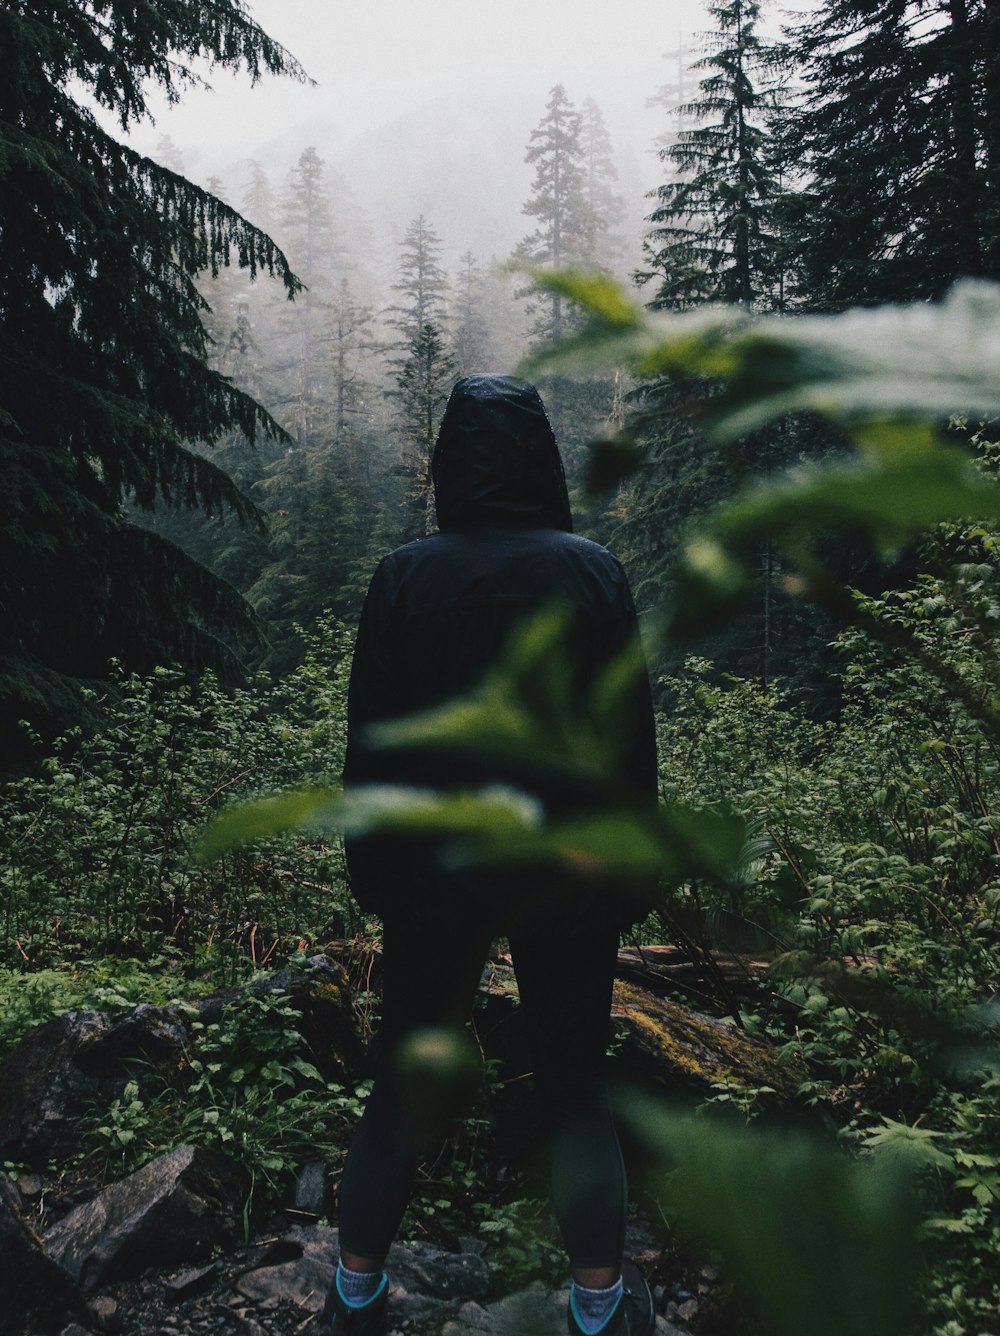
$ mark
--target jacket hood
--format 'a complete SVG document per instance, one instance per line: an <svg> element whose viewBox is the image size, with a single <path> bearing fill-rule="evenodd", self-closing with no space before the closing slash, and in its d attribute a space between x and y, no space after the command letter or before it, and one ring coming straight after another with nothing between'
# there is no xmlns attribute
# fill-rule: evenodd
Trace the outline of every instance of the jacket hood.
<svg viewBox="0 0 1000 1336"><path fill-rule="evenodd" d="M507 376L475 375L457 381L447 404L432 457L432 472L439 529L499 526L544 527L572 531L571 515L563 468L556 442L537 389L526 383Z"/></svg>

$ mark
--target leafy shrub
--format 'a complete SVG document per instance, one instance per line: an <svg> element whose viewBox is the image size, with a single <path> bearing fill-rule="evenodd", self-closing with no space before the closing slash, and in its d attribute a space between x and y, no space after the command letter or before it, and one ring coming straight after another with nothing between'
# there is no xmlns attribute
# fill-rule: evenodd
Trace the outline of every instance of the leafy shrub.
<svg viewBox="0 0 1000 1336"><path fill-rule="evenodd" d="M297 1025L301 1017L286 995L244 993L226 1008L220 1021L207 1025L193 1021L194 1042L180 1077L151 1084L143 1097L138 1082L130 1082L108 1110L101 1110L85 1133L84 1163L115 1177L184 1142L219 1148L247 1169L256 1190L271 1198L287 1187L294 1173L305 1161L323 1158L335 1163L361 1110L368 1086L349 1087L325 1081L309 1058L307 1045Z"/></svg>
<svg viewBox="0 0 1000 1336"><path fill-rule="evenodd" d="M57 961L94 958L107 953L147 960L164 951L199 954L210 969L250 967L317 934L332 916L349 914L339 841L278 841L200 867L191 856L209 816L225 804L302 783L306 776L340 777L344 743L348 636L329 620L308 637L304 664L277 687L262 680L245 689L225 693L210 673L193 682L175 670L119 677L115 691L104 703L105 723L93 737L68 734L41 763L39 775L9 781L0 792L0 961L36 969Z"/></svg>

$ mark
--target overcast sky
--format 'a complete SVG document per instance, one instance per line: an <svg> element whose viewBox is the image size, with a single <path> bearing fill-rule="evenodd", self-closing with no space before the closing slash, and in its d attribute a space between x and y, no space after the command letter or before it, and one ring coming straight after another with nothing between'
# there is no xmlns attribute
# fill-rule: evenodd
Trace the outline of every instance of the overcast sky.
<svg viewBox="0 0 1000 1336"><path fill-rule="evenodd" d="M269 77L252 90L246 77L212 74L213 92L192 90L175 109L159 108L155 130L144 128L136 137L145 148L166 132L181 146L211 142L221 150L235 153L301 125L329 119L351 137L445 94L479 92L487 97L514 89L530 103L532 123L537 123L549 87L563 82L574 99L596 96L612 127L639 136L646 121L655 134L654 120L643 111L648 97L670 77L673 65L662 58L706 24L698 0L502 0L498 5L477 0L250 0L249 8L265 30L296 56L316 83L315 88Z"/></svg>

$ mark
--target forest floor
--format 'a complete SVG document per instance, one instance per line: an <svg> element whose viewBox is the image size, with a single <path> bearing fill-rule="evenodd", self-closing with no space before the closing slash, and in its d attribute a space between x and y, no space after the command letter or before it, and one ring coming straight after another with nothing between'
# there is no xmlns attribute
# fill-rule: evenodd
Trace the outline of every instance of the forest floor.
<svg viewBox="0 0 1000 1336"><path fill-rule="evenodd" d="M318 1315L334 1273L337 1250L337 1230L322 1224L289 1227L279 1216L268 1229L245 1245L226 1252L204 1266L148 1272L136 1279L107 1287L89 1300L100 1330L135 1336L205 1336L209 1333L233 1333L239 1336L296 1336L319 1331ZM552 1336L564 1330L568 1290L537 1280L513 1293L493 1296L481 1241L469 1240L470 1251L448 1253L422 1242L395 1245L386 1264L391 1283L390 1336L457 1336L466 1332L490 1333L494 1336ZM688 1336L695 1331L733 1332L733 1327L703 1324L713 1306L708 1279L693 1296L680 1284L655 1286L658 1336ZM628 1254L638 1257L653 1274L658 1250L648 1230L633 1224L627 1242ZM87 1329L73 1322L61 1336L83 1336Z"/></svg>

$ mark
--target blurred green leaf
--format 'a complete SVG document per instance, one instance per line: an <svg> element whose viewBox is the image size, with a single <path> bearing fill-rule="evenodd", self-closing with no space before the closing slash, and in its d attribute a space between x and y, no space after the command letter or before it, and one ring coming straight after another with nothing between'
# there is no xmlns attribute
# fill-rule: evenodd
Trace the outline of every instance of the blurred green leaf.
<svg viewBox="0 0 1000 1336"><path fill-rule="evenodd" d="M890 424L872 424L864 431L859 455L851 459L798 470L781 479L757 484L718 509L683 551L674 586L671 633L678 636L698 636L743 608L754 587L740 554L753 540L772 539L797 566L822 533L850 528L866 531L885 552L909 542L939 523L1000 517L1000 486L977 470L964 451L936 440L932 432L919 426L908 428L904 446L898 429ZM799 578L803 590L812 594L805 571Z"/></svg>
<svg viewBox="0 0 1000 1336"><path fill-rule="evenodd" d="M936 421L958 412L989 419L1000 414L1000 285L979 280L964 280L956 284L940 303L853 309L837 315L763 319L733 341L736 361L721 399L714 406L716 432L727 437L743 434L784 413L810 409L847 423L868 420Z"/></svg>
<svg viewBox="0 0 1000 1336"><path fill-rule="evenodd" d="M962 280L938 303L853 309L839 314L751 319L742 312L707 308L684 314L642 312L639 319L615 321L607 314L615 308L603 285L592 293L578 275L544 274L545 286L571 295L592 318L580 335L535 355L527 369L531 374L555 370L586 374L628 366L637 375L681 374L715 376L724 381L722 393L712 400L710 422L715 433L724 439L742 435L790 412L812 410L848 425L874 421L938 421L955 412L988 419L1000 416L1000 285L982 280Z"/></svg>
<svg viewBox="0 0 1000 1336"><path fill-rule="evenodd" d="M594 271L571 268L556 270L535 267L528 270L531 280L541 289L567 297L580 305L593 320L622 329L636 328L641 324L643 313L642 308L628 296L623 288L607 275Z"/></svg>
<svg viewBox="0 0 1000 1336"><path fill-rule="evenodd" d="M566 820L500 831L466 829L465 836L473 836L453 845L445 860L452 866L501 865L515 863L553 863L574 879L639 883L643 894L653 895L653 883L664 880L676 884L688 879L709 879L723 885L739 877L747 826L742 816L706 809L694 810L679 805L659 806L634 804L622 808L607 807Z"/></svg>
<svg viewBox="0 0 1000 1336"><path fill-rule="evenodd" d="M292 830L339 831L353 835L381 833L409 835L476 834L485 840L505 841L540 824L542 816L539 804L529 796L505 787L487 787L474 792L440 792L393 785L367 785L343 791L326 788L307 789L224 811L209 827L196 854L201 862L210 861L237 847L265 841Z"/></svg>
<svg viewBox="0 0 1000 1336"><path fill-rule="evenodd" d="M337 791L326 787L318 787L283 794L270 798L238 805L224 810L214 819L206 831L196 852L197 861L209 862L242 845L268 840L293 829L304 827L324 819L336 800Z"/></svg>
<svg viewBox="0 0 1000 1336"><path fill-rule="evenodd" d="M821 528L862 527L888 548L911 539L937 523L967 519L993 519L1000 515L1000 488L977 471L966 453L920 434L909 441L910 449L899 449L893 432L883 442L875 432L868 433L865 453L856 460L803 470L776 481L754 487L715 514L707 531L730 543L758 536L777 538L799 531L811 538Z"/></svg>
<svg viewBox="0 0 1000 1336"><path fill-rule="evenodd" d="M911 1330L916 1218L910 1179L897 1160L874 1155L858 1162L817 1140L785 1130L766 1132L670 1111L657 1101L632 1093L620 1100L621 1114L653 1166L650 1185L661 1208L683 1228L720 1251L753 1306L761 1326L771 1336L905 1336Z"/></svg>

